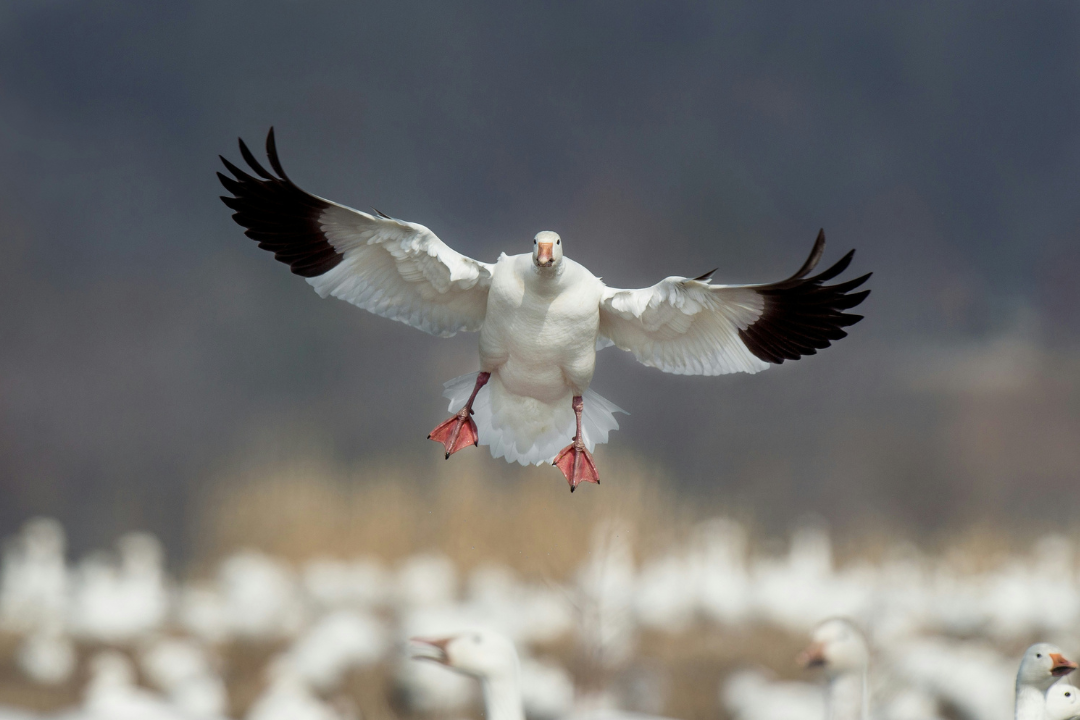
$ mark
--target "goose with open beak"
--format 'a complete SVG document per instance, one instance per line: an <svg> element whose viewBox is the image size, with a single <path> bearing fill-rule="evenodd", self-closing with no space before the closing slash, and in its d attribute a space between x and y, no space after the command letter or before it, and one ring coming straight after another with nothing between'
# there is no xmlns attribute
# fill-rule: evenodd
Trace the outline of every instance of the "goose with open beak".
<svg viewBox="0 0 1080 720"><path fill-rule="evenodd" d="M824 233L819 232L808 259L794 275L779 282L756 285L718 285L711 282L712 272L692 278L673 276L643 290L610 288L583 266L566 257L561 236L546 230L533 237L531 252L502 256L494 263L479 262L453 250L426 227L382 214L358 211L305 192L292 182L281 167L272 128L265 144L271 170L265 169L241 140L239 147L250 173L221 158L232 177L218 173L229 195L222 198L248 236L303 278L323 297L334 296L374 313L444 338L463 331L479 331L479 370L446 383L452 416L427 435L443 445L445 458L471 445L488 445L493 456L524 464L552 463L562 471L572 491L582 482L599 483L600 476L591 453L618 425L614 414L623 410L590 390L597 350L612 345L633 354L643 364L674 374L715 375L739 372L756 373L775 364L813 354L846 335L845 329L862 318L846 311L860 304L870 291L855 291L870 275L827 286L852 262L853 250L823 272L811 274L825 251Z"/></svg>
<svg viewBox="0 0 1080 720"><path fill-rule="evenodd" d="M479 680L483 689L487 720L525 720L520 677L520 663L516 649L511 641L501 634L487 630L473 630L440 638L417 637L410 639L414 659L433 661L451 669Z"/></svg>
<svg viewBox="0 0 1080 720"><path fill-rule="evenodd" d="M447 646L453 638L452 637L440 638L413 637L409 639L411 646L413 659L428 660L444 665L449 665L449 656L447 652Z"/></svg>
<svg viewBox="0 0 1080 720"><path fill-rule="evenodd" d="M1077 670L1077 664L1066 657L1061 649L1051 643L1038 643L1028 647L1021 660L1016 677L1015 716L1016 720L1044 720L1046 709L1046 695L1049 688L1061 678Z"/></svg>

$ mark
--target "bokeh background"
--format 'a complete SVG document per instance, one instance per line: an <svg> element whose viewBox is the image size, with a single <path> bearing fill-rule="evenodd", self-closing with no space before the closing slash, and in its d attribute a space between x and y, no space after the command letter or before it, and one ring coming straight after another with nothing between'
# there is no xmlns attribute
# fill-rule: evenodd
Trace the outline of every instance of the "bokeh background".
<svg viewBox="0 0 1080 720"><path fill-rule="evenodd" d="M1080 335L1076 280L1080 266L1080 5L1061 3L542 2L186 3L167 6L54 1L0 3L0 535L11 535L34 515L59 519L74 557L140 529L161 538L172 574L196 573L236 546L258 545L295 560L336 549L382 553L388 561L431 544L420 517L401 514L420 533L393 546L341 540L361 519L289 515L289 509L345 507L375 484L402 478L399 502L439 515L429 498L448 492L439 448L424 437L446 414L441 382L476 369L475 335L443 340L323 299L243 235L219 200L218 153L237 159L236 136L259 148L271 124L289 176L315 194L426 224L455 249L484 261L525 249L539 229L559 231L571 256L617 287L643 287L669 275L693 276L718 265L717 282L769 282L797 269L821 226L829 240L826 262L856 247L853 272L875 271L863 322L829 351L752 376L692 378L665 375L612 348L600 354L594 389L629 411L604 456L605 483L571 495L555 469L510 467L479 452L461 463L493 499L514 492L573 517L596 518L652 483L658 507L736 515L765 546L807 522L829 524L840 547L872 548L875 538L905 539L928 551L977 535L1023 546L1044 533L1073 531L1080 450ZM324 505L290 502L289 482L329 492ZM506 541L495 534L471 561L462 549L442 548L468 566ZM576 549L564 543L557 571L564 576ZM520 499L489 506L528 516ZM291 523L290 546L267 527Z"/></svg>

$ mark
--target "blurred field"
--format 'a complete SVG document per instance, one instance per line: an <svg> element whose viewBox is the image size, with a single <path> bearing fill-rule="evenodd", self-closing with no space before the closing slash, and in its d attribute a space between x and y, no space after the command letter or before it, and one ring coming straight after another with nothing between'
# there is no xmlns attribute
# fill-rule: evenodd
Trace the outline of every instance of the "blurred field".
<svg viewBox="0 0 1080 720"><path fill-rule="evenodd" d="M363 655L340 661L332 681L312 681L306 692L341 718L480 718L478 701L417 671L405 652L404 638L490 623L515 637L524 657L561 677L564 711L585 702L691 719L742 717L722 692L727 679L748 668L766 681L818 682L793 661L816 621L835 614L849 615L866 628L878 650L875 665L885 703L896 689L921 693L937 719L1004 720L1011 716L1011 665L1024 646L1040 638L1079 648L1080 590L1072 540L1063 536L1021 537L977 526L947 537L901 538L880 527L832 541L821 522L808 517L789 537L769 537L744 513L712 503L675 501L662 471L627 452L598 455L604 483L571 493L553 468L508 468L479 453L465 453L448 462L368 465L346 469L313 462L222 471L199 514L196 561L173 581L164 570L161 550L149 535L121 538L117 554L94 553L74 565L50 554L47 532L32 527L6 544L0 607L0 704L46 712L87 705L94 696L96 655L115 648L131 659L139 685L164 697L171 692L147 661L152 650L182 638L205 660L204 674L224 691L223 714L256 719L275 687L283 657L297 666L340 651L312 644L323 626L343 614L375 633ZM973 708L918 673L916 658L968 658L962 664L984 680L991 704ZM21 653L41 637L73 648L75 665L61 680L32 681ZM27 574L34 532L38 536L38 575ZM552 717L543 708L529 712L537 720Z"/></svg>

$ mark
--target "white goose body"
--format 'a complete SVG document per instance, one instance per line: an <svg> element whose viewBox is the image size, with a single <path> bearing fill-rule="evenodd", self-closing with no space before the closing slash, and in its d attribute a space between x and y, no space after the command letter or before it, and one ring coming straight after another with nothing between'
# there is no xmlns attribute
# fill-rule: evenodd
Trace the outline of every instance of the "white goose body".
<svg viewBox="0 0 1080 720"><path fill-rule="evenodd" d="M595 367L596 345L600 319L600 302L605 285L580 264L566 258L555 268L537 268L530 255L503 256L496 263L488 296L488 305L480 335L480 357L482 370L497 372L507 390L517 395L552 404L562 400L568 393L581 394L589 387Z"/></svg>
<svg viewBox="0 0 1080 720"><path fill-rule="evenodd" d="M369 311L444 338L462 331L479 331L480 372L449 381L445 393L455 414L428 436L444 445L446 457L470 445L489 445L493 456L524 464L555 462L574 489L579 482L600 482L590 451L618 426L613 415L621 409L589 391L597 349L613 345L632 353L643 364L676 374L717 375L738 372L756 373L771 365L813 354L847 334L843 329L862 319L845 311L861 303L869 291L853 292L869 275L834 285L823 284L848 268L853 250L824 272L809 276L824 252L824 235L820 232L808 260L793 277L763 285L713 286L710 273L694 278L671 276L648 288L625 290L608 287L587 269L564 256L562 238L547 230L534 237L532 254L502 255L494 265L474 260L453 250L424 225L352 209L304 192L286 176L279 162L271 129L266 149L274 174L264 169L241 140L240 151L256 177L221 158L234 177L218 176L232 197L222 197L248 235L307 280L322 297L334 296Z"/></svg>
<svg viewBox="0 0 1080 720"><path fill-rule="evenodd" d="M478 406L476 419L480 443L491 447L494 456L523 464L548 463L573 434L575 418L571 405L572 397L586 394L594 374L600 313L599 304L605 285L582 266L566 257L556 268L537 268L531 255L502 255L494 266L485 317L480 331L479 348L481 370L492 374L488 386L483 389L490 410L481 414ZM596 423L584 422L585 443L591 451L597 442L606 442L610 430L618 427L612 413L619 410L597 396L586 404L587 412L599 403L598 409L608 410ZM451 410L460 406L464 398L452 397ZM483 403L485 398L478 396L477 403Z"/></svg>

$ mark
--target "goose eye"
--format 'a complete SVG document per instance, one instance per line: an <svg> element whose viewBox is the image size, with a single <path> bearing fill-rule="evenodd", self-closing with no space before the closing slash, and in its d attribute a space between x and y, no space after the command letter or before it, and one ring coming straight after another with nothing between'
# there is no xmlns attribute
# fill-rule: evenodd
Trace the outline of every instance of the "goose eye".
<svg viewBox="0 0 1080 720"><path fill-rule="evenodd" d="M1041 653L1039 653L1035 656L1038 658L1041 658L1042 657Z"/></svg>
<svg viewBox="0 0 1080 720"><path fill-rule="evenodd" d="M1065 695L1065 697L1071 697L1071 692L1067 692L1063 695Z"/></svg>
<svg viewBox="0 0 1080 720"><path fill-rule="evenodd" d="M557 240L556 243L556 245L561 245L561 240Z"/></svg>

